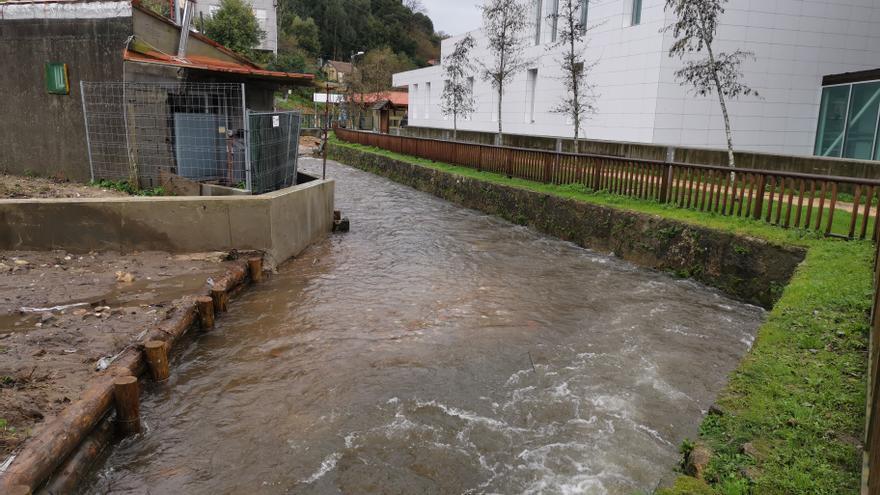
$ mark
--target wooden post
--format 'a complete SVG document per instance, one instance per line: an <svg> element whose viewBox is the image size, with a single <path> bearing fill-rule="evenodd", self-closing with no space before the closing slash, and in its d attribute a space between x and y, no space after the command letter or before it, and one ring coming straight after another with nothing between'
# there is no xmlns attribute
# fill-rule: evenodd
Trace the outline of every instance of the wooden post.
<svg viewBox="0 0 880 495"><path fill-rule="evenodd" d="M261 282L263 277L263 267L262 269L263 262L262 257L252 257L248 259L248 264L249 274L252 282L255 283Z"/></svg>
<svg viewBox="0 0 880 495"><path fill-rule="evenodd" d="M211 290L211 297L213 301L213 307L215 314L227 311L228 298L228 294L226 291L224 286L218 286L214 285L216 286Z"/></svg>
<svg viewBox="0 0 880 495"><path fill-rule="evenodd" d="M119 432L124 436L140 433L141 429L139 414L139 386L137 378L129 375L116 378L114 381L114 396L116 412L116 421Z"/></svg>
<svg viewBox="0 0 880 495"><path fill-rule="evenodd" d="M764 174L760 174L758 180L757 191L755 199L755 204L754 208L753 217L756 220L760 220L762 213L766 183L767 178ZM748 211L746 211L746 216L748 216ZM772 195L771 198L772 201Z"/></svg>
<svg viewBox="0 0 880 495"><path fill-rule="evenodd" d="M199 296L196 300L200 324L202 330L210 330L214 325L214 309L213 298L209 296Z"/></svg>
<svg viewBox="0 0 880 495"><path fill-rule="evenodd" d="M663 174L660 181L660 203L668 203L671 186L673 178L673 165L665 165L663 170Z"/></svg>
<svg viewBox="0 0 880 495"><path fill-rule="evenodd" d="M154 381L159 382L166 381L169 375L168 348L164 341L152 340L145 343L144 348L148 366Z"/></svg>

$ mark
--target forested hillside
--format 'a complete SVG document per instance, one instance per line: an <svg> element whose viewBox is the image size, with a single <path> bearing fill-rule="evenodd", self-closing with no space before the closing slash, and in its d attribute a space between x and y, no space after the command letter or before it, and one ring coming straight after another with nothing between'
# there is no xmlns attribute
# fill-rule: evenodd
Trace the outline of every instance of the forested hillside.
<svg viewBox="0 0 880 495"><path fill-rule="evenodd" d="M297 48L309 55L316 55L325 58L348 61L353 52L366 51L386 47L399 56L405 56L413 65L426 66L427 60L438 58L440 37L435 33L431 19L421 11L418 1L380 0L279 0L278 7L279 28L285 39L280 41L289 49ZM318 38L314 44L313 34Z"/></svg>

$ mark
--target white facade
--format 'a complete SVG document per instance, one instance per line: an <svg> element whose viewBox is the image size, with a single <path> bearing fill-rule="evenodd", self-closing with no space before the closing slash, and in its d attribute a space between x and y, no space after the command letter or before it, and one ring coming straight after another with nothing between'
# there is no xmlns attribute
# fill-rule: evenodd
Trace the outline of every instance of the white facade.
<svg viewBox="0 0 880 495"><path fill-rule="evenodd" d="M744 81L759 92L762 98L746 97L729 103L735 147L740 150L801 155L813 155L823 75L880 68L880 0L730 0L722 17L715 46L717 51L749 50L755 53L756 60L744 64ZM589 77L596 86L598 110L583 127L580 135L587 139L647 143L689 147L726 148L724 127L716 97L695 97L675 80L674 73L683 62L667 55L674 37L661 29L674 19L664 10L665 0L590 0L588 5L589 43L585 57L597 65ZM558 67L559 50L548 51L553 29L546 19L557 0L531 0L543 8L540 43L535 44L536 26L529 27L527 57L534 60L529 69L516 75L505 92L503 102L503 132L513 134L571 137L574 131L564 115L550 112L564 92ZM394 86L408 86L410 93L409 126L417 127L452 128L452 118L444 118L439 107L443 84L443 68L437 66L394 74ZM490 85L475 74L476 111L469 120L459 120L459 129L497 132L496 97ZM478 43L471 58L489 60L482 31L472 32ZM460 36L444 40L441 48L444 58ZM641 5L640 23L634 25L633 8Z"/></svg>
<svg viewBox="0 0 880 495"><path fill-rule="evenodd" d="M277 53L277 35L278 31L277 26L277 19L276 4L275 0L246 0L246 4L250 5L260 27L265 33L265 37L257 47L257 49ZM221 0L200 0L195 3L196 8L195 19L197 20L199 16L210 17L220 8Z"/></svg>

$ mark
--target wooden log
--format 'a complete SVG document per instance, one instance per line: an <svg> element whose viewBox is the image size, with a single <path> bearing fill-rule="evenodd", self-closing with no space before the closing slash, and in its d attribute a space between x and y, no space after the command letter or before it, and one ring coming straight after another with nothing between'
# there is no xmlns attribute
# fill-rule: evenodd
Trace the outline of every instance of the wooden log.
<svg viewBox="0 0 880 495"><path fill-rule="evenodd" d="M78 400L66 407L56 416L38 427L4 473L0 475L0 493L8 493L16 484L34 488L43 484L65 459L72 454L91 432L113 404L114 392L114 377L133 375L139 377L145 370L143 353L134 349L128 349L104 372L94 378ZM192 306L160 324L150 335L149 340L166 340L169 346L192 325L196 317L196 311ZM231 286L240 285L247 272L243 262L228 269L226 279Z"/></svg>
<svg viewBox="0 0 880 495"><path fill-rule="evenodd" d="M216 285L212 288L211 293L211 297L213 301L213 308L215 313L226 312L228 308L228 294L226 289L225 285Z"/></svg>
<svg viewBox="0 0 880 495"><path fill-rule="evenodd" d="M261 282L263 277L263 260L261 256L257 257L252 257L248 259L248 264L249 274L252 282L255 283Z"/></svg>
<svg viewBox="0 0 880 495"><path fill-rule="evenodd" d="M139 433L141 429L139 413L139 386L137 378L133 376L122 376L115 379L113 383L114 387L113 391L116 413L116 418L117 428L121 435L126 436Z"/></svg>
<svg viewBox="0 0 880 495"><path fill-rule="evenodd" d="M31 487L36 487L46 480L57 467L82 441L92 430L95 425L103 416L113 401L112 377L104 375L96 379L94 383L82 394L80 399L67 407L54 419L40 426L18 454L0 480L0 493L6 493L15 485L21 484Z"/></svg>
<svg viewBox="0 0 880 495"><path fill-rule="evenodd" d="M44 487L42 492L51 494L76 493L78 487L98 459L112 440L113 426L109 418L105 418L82 443L74 453L69 456Z"/></svg>
<svg viewBox="0 0 880 495"><path fill-rule="evenodd" d="M154 381L158 382L162 382L168 379L169 375L168 347L165 342L157 340L150 340L144 344L144 350L147 363L149 370Z"/></svg>
<svg viewBox="0 0 880 495"><path fill-rule="evenodd" d="M203 330L208 330L214 327L214 299L210 296L201 296L196 299L197 309L200 325Z"/></svg>

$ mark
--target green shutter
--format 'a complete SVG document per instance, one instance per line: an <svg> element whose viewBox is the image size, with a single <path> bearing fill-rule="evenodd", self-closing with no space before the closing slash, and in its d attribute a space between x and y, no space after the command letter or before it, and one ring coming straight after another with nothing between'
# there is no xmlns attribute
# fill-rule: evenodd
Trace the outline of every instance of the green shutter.
<svg viewBox="0 0 880 495"><path fill-rule="evenodd" d="M67 65L62 63L47 63L45 67L46 81L46 89L49 94L54 94L65 95L69 94L69 85Z"/></svg>

